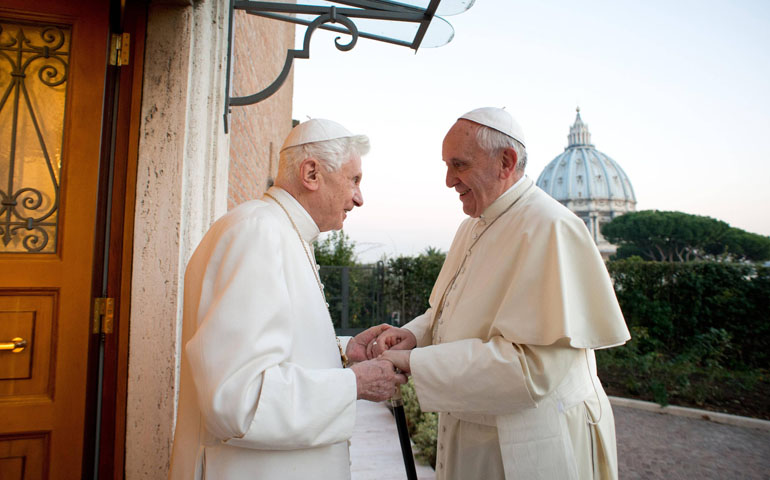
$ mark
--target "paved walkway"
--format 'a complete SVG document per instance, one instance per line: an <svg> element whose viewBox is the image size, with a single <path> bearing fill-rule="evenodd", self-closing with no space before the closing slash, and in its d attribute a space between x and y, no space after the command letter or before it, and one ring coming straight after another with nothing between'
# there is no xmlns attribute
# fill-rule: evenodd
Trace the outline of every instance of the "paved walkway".
<svg viewBox="0 0 770 480"><path fill-rule="evenodd" d="M770 431L720 424L709 421L666 414L655 413L627 407L614 406L619 462L619 477L625 480L648 479L695 479L699 480L744 479L770 479Z"/></svg>
<svg viewBox="0 0 770 480"><path fill-rule="evenodd" d="M357 420L351 443L352 480L404 480L406 476L395 420L385 403L376 403L360 400L357 403ZM432 468L416 462L418 480L435 480L435 475Z"/></svg>
<svg viewBox="0 0 770 480"><path fill-rule="evenodd" d="M683 480L761 479L770 480L770 431L721 424L699 419L646 411L628 407L614 406L619 460L619 477L624 480L652 479ZM353 480L404 480L405 476L396 428L392 416L385 405L359 401L357 423L351 446ZM435 476L431 468L417 464L419 480L433 480Z"/></svg>

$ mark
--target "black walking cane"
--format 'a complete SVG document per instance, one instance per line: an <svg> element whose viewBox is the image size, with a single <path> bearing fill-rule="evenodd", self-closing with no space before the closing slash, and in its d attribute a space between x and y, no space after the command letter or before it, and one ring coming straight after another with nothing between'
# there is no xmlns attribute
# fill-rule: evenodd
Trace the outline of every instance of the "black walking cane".
<svg viewBox="0 0 770 480"><path fill-rule="evenodd" d="M417 480L417 474L411 447L410 439L403 405L403 401L400 386L397 386L395 395L390 400L393 410L396 422L401 448L406 472L408 480Z"/></svg>

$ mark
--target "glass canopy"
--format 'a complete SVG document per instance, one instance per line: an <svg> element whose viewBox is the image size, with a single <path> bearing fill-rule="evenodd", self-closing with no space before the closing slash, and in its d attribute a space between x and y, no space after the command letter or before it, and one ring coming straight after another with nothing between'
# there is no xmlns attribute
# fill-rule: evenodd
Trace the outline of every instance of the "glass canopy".
<svg viewBox="0 0 770 480"><path fill-rule="evenodd" d="M231 106L254 104L269 97L278 90L288 76L294 58L309 58L310 38L317 28L351 35L348 43L340 43L339 38L335 42L336 48L343 51L352 49L360 37L407 47L417 50L421 47L438 47L447 44L455 35L451 25L438 15L448 16L462 13L472 7L476 0L403 0L399 1L385 0L298 0L298 4L290 0L265 1L231 0L230 9L230 42L228 52L232 52L233 19L235 10L241 10L248 14L289 22L306 26L303 50L293 49L288 50L284 68L272 84L261 91L251 95L239 97L230 97L230 85L231 55L228 55L228 70L226 82L225 121L225 131L228 131L228 119Z"/></svg>
<svg viewBox="0 0 770 480"><path fill-rule="evenodd" d="M260 2L250 1L236 2L236 7L252 14L309 26L320 14L328 12L334 7L338 15L344 16L353 20L361 37L382 41L412 48L416 50L421 47L439 47L448 43L454 37L454 31L451 25L438 15L450 16L465 12L473 5L475 0L405 0L401 2L386 0L299 0L301 4L282 2ZM348 33L348 29L341 25L325 24L318 28L344 33Z"/></svg>
<svg viewBox="0 0 770 480"><path fill-rule="evenodd" d="M334 11L336 15L351 19L362 37L409 47L416 50L421 47L437 47L445 45L453 38L454 32L452 26L445 20L436 15L453 15L461 13L469 9L476 0L406 0L399 2L387 0L300 0L301 5L278 0L271 2L235 0L235 8L246 11L247 13L308 26L321 15ZM319 26L319 28L348 34L349 28L332 21Z"/></svg>

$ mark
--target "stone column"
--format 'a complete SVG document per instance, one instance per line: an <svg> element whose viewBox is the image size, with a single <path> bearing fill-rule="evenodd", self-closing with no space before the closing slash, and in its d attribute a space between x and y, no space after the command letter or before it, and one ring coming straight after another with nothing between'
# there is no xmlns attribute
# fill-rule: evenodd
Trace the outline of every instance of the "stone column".
<svg viewBox="0 0 770 480"><path fill-rule="evenodd" d="M227 0L172 1L153 1L149 8L144 68L143 91L138 160L130 324L125 473L125 479L165 479L168 470L175 418L180 350L183 271L192 251L212 222L226 211L229 139L223 131L224 77L226 66L227 24Z"/></svg>

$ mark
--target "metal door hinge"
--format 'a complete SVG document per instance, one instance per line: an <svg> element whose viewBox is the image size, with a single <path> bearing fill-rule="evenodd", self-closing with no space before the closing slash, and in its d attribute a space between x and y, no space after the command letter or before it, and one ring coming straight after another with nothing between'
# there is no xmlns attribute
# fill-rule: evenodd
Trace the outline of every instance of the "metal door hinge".
<svg viewBox="0 0 770 480"><path fill-rule="evenodd" d="M109 334L113 334L114 312L114 299L107 297L94 298L93 330L92 333L96 334L100 333Z"/></svg>
<svg viewBox="0 0 770 480"><path fill-rule="evenodd" d="M130 44L130 33L123 33L121 34L112 34L111 37L109 65L122 66L129 64Z"/></svg>

